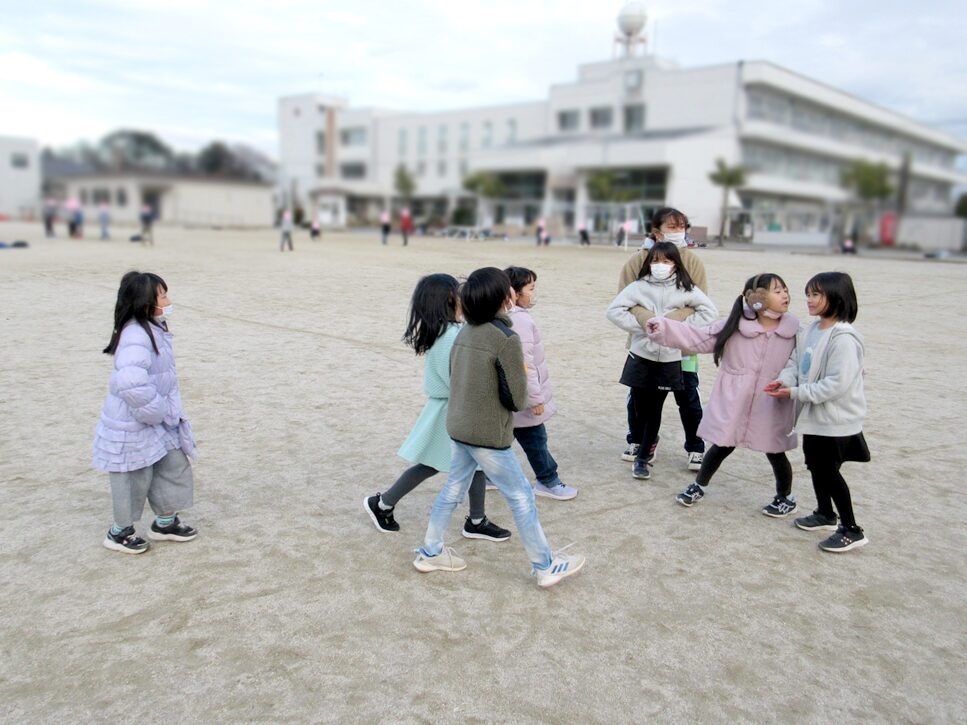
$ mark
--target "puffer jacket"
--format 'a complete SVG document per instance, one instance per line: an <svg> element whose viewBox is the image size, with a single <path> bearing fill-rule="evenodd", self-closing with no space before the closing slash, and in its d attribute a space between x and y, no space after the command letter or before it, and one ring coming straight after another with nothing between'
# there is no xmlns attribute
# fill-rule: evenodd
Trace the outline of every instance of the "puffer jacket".
<svg viewBox="0 0 967 725"><path fill-rule="evenodd" d="M184 414L177 380L171 333L154 323L150 327L159 352L155 352L148 334L137 322L131 321L122 329L114 358L114 368L110 378L108 392L96 430L93 446L93 466L106 472L127 472L151 466L172 450L179 448L190 458L196 458L196 449L190 426Z"/></svg>
<svg viewBox="0 0 967 725"><path fill-rule="evenodd" d="M531 427L539 425L553 416L557 410L553 397L544 347L539 331L528 310L514 305L511 309L509 315L513 325L513 330L520 338L527 371L528 400L526 408L514 413L514 427ZM538 416L533 413L532 408L544 404L544 412Z"/></svg>

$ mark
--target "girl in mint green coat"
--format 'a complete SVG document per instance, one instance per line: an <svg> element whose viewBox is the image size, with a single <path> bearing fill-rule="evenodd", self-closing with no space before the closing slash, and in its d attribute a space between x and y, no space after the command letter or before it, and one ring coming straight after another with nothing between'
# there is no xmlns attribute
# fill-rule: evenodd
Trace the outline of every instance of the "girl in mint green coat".
<svg viewBox="0 0 967 725"><path fill-rule="evenodd" d="M377 529L382 532L399 532L399 526L394 517L394 507L400 499L425 480L438 473L449 471L451 441L447 433L446 422L450 390L450 351L461 326L457 280L448 274L433 274L422 278L418 283L411 299L409 323L402 340L419 355L425 355L424 389L428 399L413 428L397 453L412 464L387 491L364 498L363 505ZM478 469L469 490L470 510L463 531L464 537L498 541L510 539L510 532L493 524L485 516L485 476Z"/></svg>

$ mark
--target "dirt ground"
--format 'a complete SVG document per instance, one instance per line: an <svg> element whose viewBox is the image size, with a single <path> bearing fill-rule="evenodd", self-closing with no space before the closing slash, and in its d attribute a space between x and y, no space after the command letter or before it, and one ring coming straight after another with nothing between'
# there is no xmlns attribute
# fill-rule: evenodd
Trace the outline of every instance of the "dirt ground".
<svg viewBox="0 0 967 725"><path fill-rule="evenodd" d="M759 513L772 495L771 469L762 455L738 450L723 466L700 505L686 510L673 498L689 481L675 405L668 404L653 479L635 482L619 456L624 444L623 334L604 319L625 254L617 249L415 238L407 248L363 234L329 235L319 243L297 234L295 254L278 253L276 232L157 230L157 245L43 238L38 227L1 224L0 240L27 239L30 249L0 249L0 523L4 535L0 558L0 719L5 722L540 722L950 722L967 720L964 433L967 339L958 305L967 303L967 265L714 249L702 250L713 298L725 315L746 277L765 270L782 273L793 291L792 312L805 319L803 285L814 272L832 269L853 273L861 303L857 326L867 340L868 438L874 461L843 467L869 546L840 556L818 551L819 537ZM378 534L363 510L362 498L388 487L406 465L395 454L422 406L422 363L401 342L409 294L420 275L441 271L463 276L479 266L527 265L538 272L536 320L544 337L559 413L547 426L563 480L581 490L573 502L537 500L552 548L571 543L589 559L582 573L545 592L536 586L516 535L506 544L461 539L464 508L453 518L449 542L470 564L464 572L421 575L410 564L442 480L430 479L397 506L398 534ZM157 544L143 556L121 556L100 546L112 516L106 476L90 466L90 446L112 362L105 356L118 280L131 268L157 272L169 282L180 383L199 444L195 507L183 515L202 535L188 544ZM812 511L814 496L799 450L792 453L800 511ZM497 492L489 492L488 516L512 528L511 514ZM716 369L703 357L701 390L707 400Z"/></svg>

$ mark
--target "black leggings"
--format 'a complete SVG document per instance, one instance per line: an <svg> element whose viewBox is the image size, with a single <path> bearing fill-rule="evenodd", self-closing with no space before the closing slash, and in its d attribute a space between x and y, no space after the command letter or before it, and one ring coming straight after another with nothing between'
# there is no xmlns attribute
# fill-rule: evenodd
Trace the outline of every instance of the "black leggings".
<svg viewBox="0 0 967 725"><path fill-rule="evenodd" d="M421 464L416 464L404 472L387 492L381 494L380 498L386 506L395 506L399 500L414 489L425 480L439 473L437 469ZM483 471L477 470L474 474L469 490L470 519L484 519L485 505L485 489L486 479Z"/></svg>
<svg viewBox="0 0 967 725"><path fill-rule="evenodd" d="M788 497L791 493L792 487L792 468L785 452L765 454L773 469L776 481L776 492L778 496ZM722 463L736 448L731 447L711 445L705 454L701 468L696 477L696 482L703 486L707 485Z"/></svg>
<svg viewBox="0 0 967 725"><path fill-rule="evenodd" d="M836 445L836 439L815 435L804 435L802 444L806 465L810 472L817 501L817 511L828 518L834 517L833 503L838 511L842 525L849 529L857 529L848 485L840 473L841 461L839 460L841 455Z"/></svg>

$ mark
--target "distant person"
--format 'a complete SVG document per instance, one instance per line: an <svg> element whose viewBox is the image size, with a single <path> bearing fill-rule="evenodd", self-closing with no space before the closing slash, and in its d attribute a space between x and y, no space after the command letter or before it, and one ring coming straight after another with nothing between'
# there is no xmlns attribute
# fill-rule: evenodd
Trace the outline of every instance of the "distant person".
<svg viewBox="0 0 967 725"><path fill-rule="evenodd" d="M178 513L193 505L193 476L189 459L197 456L190 425L184 413L176 373L171 334L167 322L172 312L166 282L156 274L131 271L122 277L114 312L113 332L108 345L102 352L113 356L113 371L93 445L93 465L109 474L114 520L103 542L105 548L127 554L140 554L148 550L148 543L136 534L134 525L141 517L146 499L156 516L148 532L149 539L185 542L197 537L197 530L180 522Z"/></svg>
<svg viewBox="0 0 967 725"><path fill-rule="evenodd" d="M56 238L55 228L55 224L57 217L58 204L52 197L45 200L42 212L42 215L46 238Z"/></svg>
<svg viewBox="0 0 967 725"><path fill-rule="evenodd" d="M107 204L103 203L99 205L98 218L100 226L100 240L106 240L110 239L109 232L109 227L111 220L110 212Z"/></svg>
<svg viewBox="0 0 967 725"><path fill-rule="evenodd" d="M536 239L536 244L539 248L542 245L545 233L546 227L546 221L542 216L537 222L535 231Z"/></svg>
<svg viewBox="0 0 967 725"><path fill-rule="evenodd" d="M72 237L79 239L83 238L84 216L84 212L82 207L78 206L72 213L73 230Z"/></svg>
<svg viewBox="0 0 967 725"><path fill-rule="evenodd" d="M841 254L856 254L856 248L854 240L852 237L846 237L843 241L841 247Z"/></svg>
<svg viewBox="0 0 967 725"><path fill-rule="evenodd" d="M405 207L400 211L400 229L403 240L403 246L408 246L408 236L413 233L414 226L411 212L409 208Z"/></svg>
<svg viewBox="0 0 967 725"><path fill-rule="evenodd" d="M447 418L447 432L452 440L449 476L433 505L424 541L414 561L414 567L420 572L459 571L466 568L466 562L445 546L445 537L453 511L464 498L478 466L503 495L513 514L519 536L540 586L548 587L579 571L585 563L584 555L552 552L540 524L533 491L510 447L513 441L513 412L526 408L528 399L527 379L520 339L512 330L507 311L513 303L510 279L503 271L491 267L475 270L460 289L461 308L467 323L456 337L450 357L450 397Z"/></svg>
<svg viewBox="0 0 967 725"><path fill-rule="evenodd" d="M625 244L626 236L626 232L624 224L622 224L618 227L615 239L615 246L622 246Z"/></svg>
<svg viewBox="0 0 967 725"><path fill-rule="evenodd" d="M284 252L287 243L289 251L294 251L292 238L293 226L294 228L292 211L288 208L283 211L280 226L281 230L280 237L280 252Z"/></svg>
<svg viewBox="0 0 967 725"><path fill-rule="evenodd" d="M585 225L581 224L578 228L580 245L583 246L590 246L591 243L589 235Z"/></svg>
<svg viewBox="0 0 967 725"><path fill-rule="evenodd" d="M321 230L320 223L318 219L314 219L310 226L310 239L314 240L319 238L321 235Z"/></svg>
<svg viewBox="0 0 967 725"><path fill-rule="evenodd" d="M551 238L547 231L543 231L541 235L541 242L542 246L548 246L551 242Z"/></svg>
<svg viewBox="0 0 967 725"><path fill-rule="evenodd" d="M529 310L536 304L536 273L524 267L510 267L504 270L510 279L514 295L514 303L509 312L514 332L520 337L526 369L528 395L527 406L513 414L514 437L523 449L537 480L534 486L534 494L558 500L570 500L578 495L578 490L563 483L558 474L558 464L549 451L545 423L558 411L553 399L543 340Z"/></svg>
<svg viewBox="0 0 967 725"><path fill-rule="evenodd" d="M383 532L397 532L400 528L394 517L394 510L400 499L430 477L450 470L451 442L446 429L450 384L450 355L453 343L462 327L457 280L448 274L431 274L420 279L412 295L409 320L403 339L418 355L425 355L424 388L427 400L413 428L397 453L412 464L385 493L377 493L364 499L363 505L377 529ZM475 471L469 487L470 510L461 533L466 538L501 542L510 538L511 532L489 521L485 514L485 494L486 480L482 471Z"/></svg>
<svg viewBox="0 0 967 725"><path fill-rule="evenodd" d="M383 246L388 244L388 239L391 229L391 219L389 211L383 211L380 215L380 221L382 238L381 238Z"/></svg>
<svg viewBox="0 0 967 725"><path fill-rule="evenodd" d="M794 524L805 531L836 530L833 534L818 545L822 550L835 553L848 551L866 545L869 541L855 520L850 490L839 469L845 461L870 462L870 453L862 430L867 408L864 389L864 345L861 335L851 326L858 313L858 302L851 277L846 273L826 272L815 275L805 286L808 314L819 316L818 320L798 333L796 346L785 367L774 381L764 387L769 395L778 399L791 398L797 405L796 431L802 435L802 445L806 466L810 472L817 501L817 509L809 516L796 519Z"/></svg>
<svg viewBox="0 0 967 725"><path fill-rule="evenodd" d="M149 243L153 245L154 243L152 230L155 216L153 207L149 204L145 204L141 206L140 214L141 230L140 234L142 243L145 244Z"/></svg>

